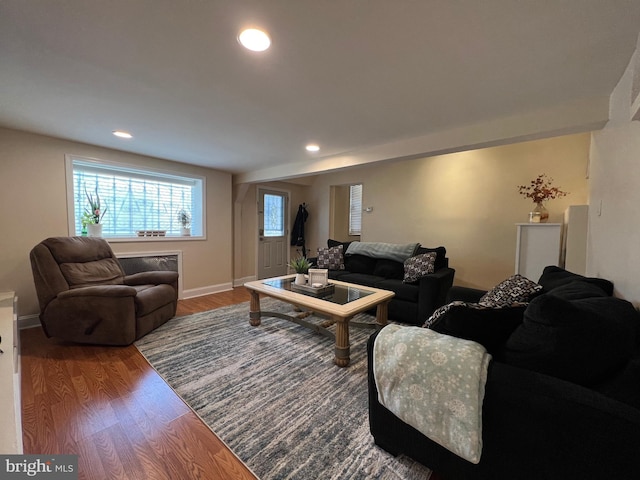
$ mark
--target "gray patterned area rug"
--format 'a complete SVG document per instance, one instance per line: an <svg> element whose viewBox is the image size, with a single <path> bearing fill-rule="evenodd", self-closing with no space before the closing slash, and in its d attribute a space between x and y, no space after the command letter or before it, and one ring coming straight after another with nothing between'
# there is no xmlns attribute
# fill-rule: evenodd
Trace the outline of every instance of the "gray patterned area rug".
<svg viewBox="0 0 640 480"><path fill-rule="evenodd" d="M263 316L261 326L250 327L248 302L206 312L173 319L135 343L136 347L167 382L203 420L260 479L364 479L422 480L430 478L430 470L406 457L394 457L375 445L368 426L367 371L366 342L372 330L351 328L351 365L345 369L333 365L333 346L332 340L285 320ZM292 306L269 298L261 300L262 310L294 313ZM361 314L355 320L373 322L373 316ZM323 321L313 316L306 320Z"/></svg>

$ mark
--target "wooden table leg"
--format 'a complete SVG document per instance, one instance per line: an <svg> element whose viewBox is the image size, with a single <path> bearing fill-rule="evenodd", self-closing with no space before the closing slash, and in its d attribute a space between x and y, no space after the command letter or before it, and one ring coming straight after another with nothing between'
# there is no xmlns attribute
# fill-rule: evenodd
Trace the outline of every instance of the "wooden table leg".
<svg viewBox="0 0 640 480"><path fill-rule="evenodd" d="M333 317L336 323L335 342L335 352L334 363L340 367L345 367L349 365L350 361L349 325L349 318L345 318Z"/></svg>
<svg viewBox="0 0 640 480"><path fill-rule="evenodd" d="M255 326L259 326L261 323L261 319L260 304L259 293L253 290L249 290L250 296L250 325Z"/></svg>
<svg viewBox="0 0 640 480"><path fill-rule="evenodd" d="M379 304L378 304L376 312L376 323L381 326L384 326L388 324L388 306L389 302L384 302Z"/></svg>

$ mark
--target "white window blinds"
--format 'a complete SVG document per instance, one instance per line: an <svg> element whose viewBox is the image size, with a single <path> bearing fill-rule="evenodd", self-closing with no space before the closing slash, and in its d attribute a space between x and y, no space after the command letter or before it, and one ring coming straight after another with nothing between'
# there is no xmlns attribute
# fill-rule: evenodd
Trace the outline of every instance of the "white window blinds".
<svg viewBox="0 0 640 480"><path fill-rule="evenodd" d="M191 236L202 236L204 229L204 178L192 177L170 173L144 169L73 157L71 161L72 171L72 182L70 195L73 200L72 212L74 220L75 234L80 235L82 231L82 218L85 211L90 210L87 193L95 198L99 197L103 216L100 222L103 226L103 237L136 237L139 230L165 231L167 236L180 235L181 224L178 219L178 212L184 208L191 216Z"/></svg>
<svg viewBox="0 0 640 480"><path fill-rule="evenodd" d="M349 235L361 235L362 202L362 184L350 185L350 200L349 223Z"/></svg>

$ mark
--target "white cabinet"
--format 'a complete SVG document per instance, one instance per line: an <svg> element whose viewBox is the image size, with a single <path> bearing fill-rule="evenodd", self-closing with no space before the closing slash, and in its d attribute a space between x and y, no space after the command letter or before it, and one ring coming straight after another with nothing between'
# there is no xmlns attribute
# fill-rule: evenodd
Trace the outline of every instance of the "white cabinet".
<svg viewBox="0 0 640 480"><path fill-rule="evenodd" d="M2 352L0 356L0 426L0 453L7 454L23 454L21 418L20 369L19 334L17 324L17 298L13 292L0 292L0 348Z"/></svg>
<svg viewBox="0 0 640 480"><path fill-rule="evenodd" d="M515 273L519 274L533 281L537 282L541 275L544 268L549 265L559 266L562 224L558 223L517 223L517 237L515 267Z"/></svg>

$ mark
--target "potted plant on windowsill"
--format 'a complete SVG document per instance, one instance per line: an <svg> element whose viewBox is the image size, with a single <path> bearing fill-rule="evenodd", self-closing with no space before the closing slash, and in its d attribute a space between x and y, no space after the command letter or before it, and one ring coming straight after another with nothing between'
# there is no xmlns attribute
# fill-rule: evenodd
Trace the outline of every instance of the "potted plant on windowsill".
<svg viewBox="0 0 640 480"><path fill-rule="evenodd" d="M307 274L309 269L313 266L313 263L309 261L306 257L299 257L289 262L288 266L293 269L296 273L296 275L294 283L298 285L303 285L306 283L305 274Z"/></svg>
<svg viewBox="0 0 640 480"><path fill-rule="evenodd" d="M190 232L191 216L189 212L185 209L181 209L177 215L178 220L181 225L181 236L190 236Z"/></svg>
<svg viewBox="0 0 640 480"><path fill-rule="evenodd" d="M102 237L102 224L100 223L107 210L107 207L101 208L101 201L96 188L94 198L93 194L89 194L85 187L85 193L89 204L89 208L85 210L82 220L83 227L86 227L88 236L93 237Z"/></svg>

